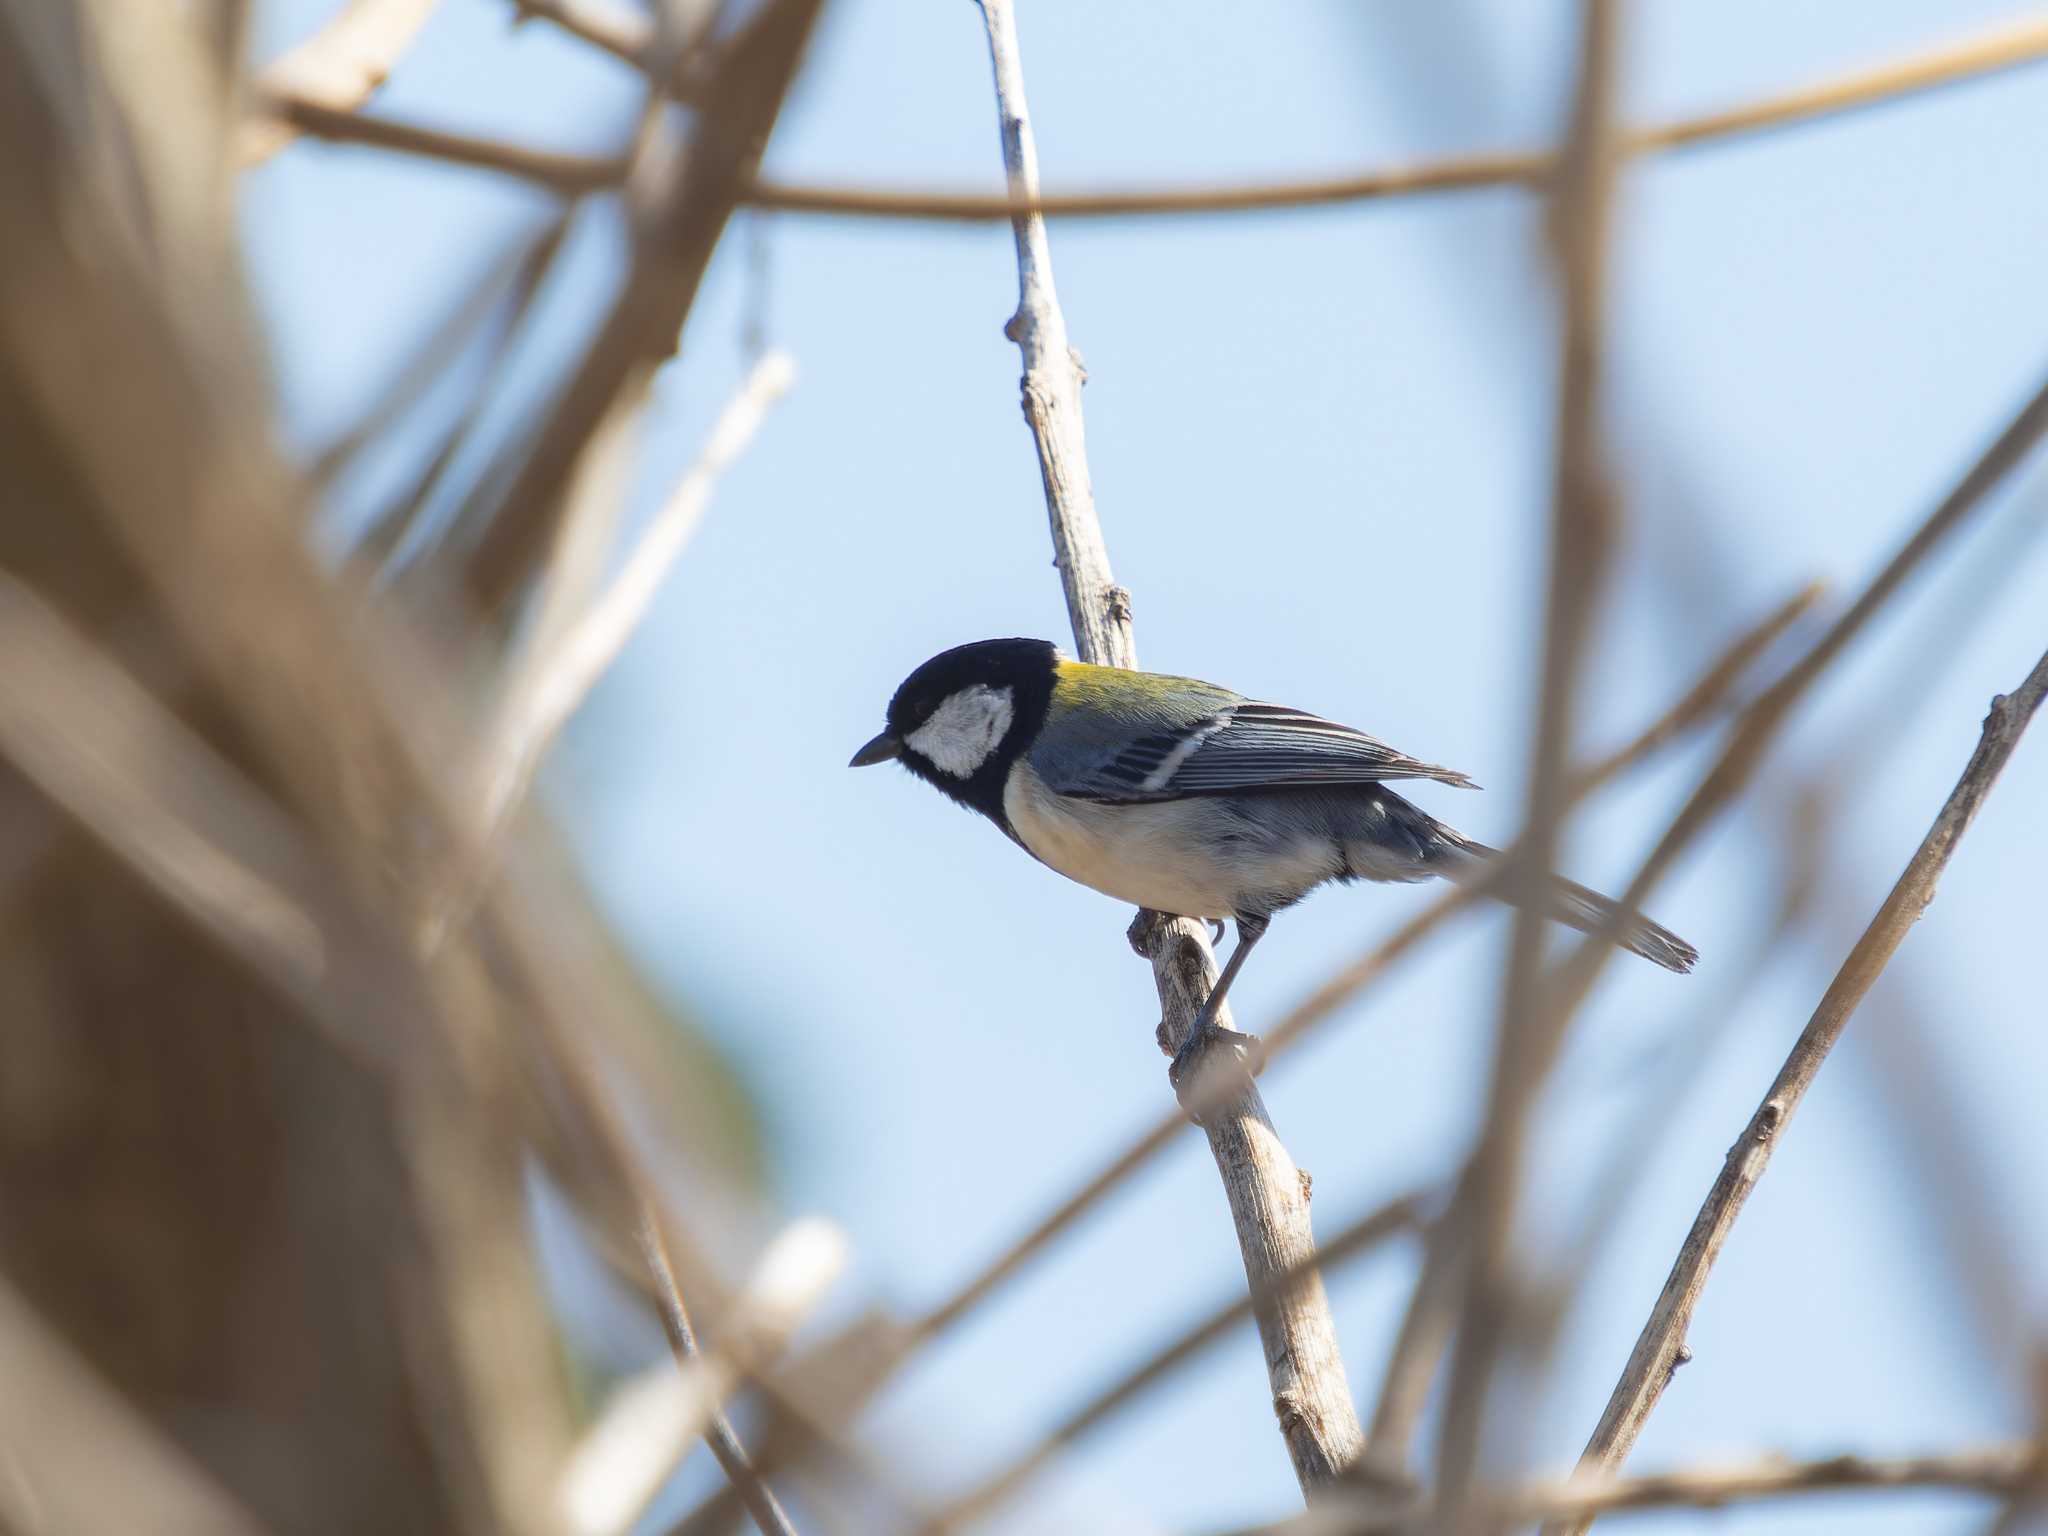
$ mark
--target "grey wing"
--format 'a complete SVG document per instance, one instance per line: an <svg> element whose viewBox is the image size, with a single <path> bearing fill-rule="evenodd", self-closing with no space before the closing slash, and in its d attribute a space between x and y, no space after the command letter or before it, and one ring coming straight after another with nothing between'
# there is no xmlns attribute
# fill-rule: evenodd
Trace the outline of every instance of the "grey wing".
<svg viewBox="0 0 2048 1536"><path fill-rule="evenodd" d="M1141 802L1259 789L1429 779L1464 788L1477 788L1465 774L1415 759L1362 732L1295 709L1240 699L1189 721L1157 728L1084 761L1079 754L1062 754L1063 761L1048 765L1034 752L1032 762L1053 789L1070 797L1108 801Z"/></svg>

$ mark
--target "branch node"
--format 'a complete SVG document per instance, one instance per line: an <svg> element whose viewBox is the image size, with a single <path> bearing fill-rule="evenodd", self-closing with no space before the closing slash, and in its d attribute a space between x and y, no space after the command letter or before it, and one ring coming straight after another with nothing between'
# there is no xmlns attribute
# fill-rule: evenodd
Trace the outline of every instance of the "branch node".
<svg viewBox="0 0 2048 1536"><path fill-rule="evenodd" d="M1302 1406L1291 1393L1281 1393L1274 1398L1273 1407L1282 1435L1291 1437L1296 1431L1309 1429L1310 1425L1308 1417Z"/></svg>

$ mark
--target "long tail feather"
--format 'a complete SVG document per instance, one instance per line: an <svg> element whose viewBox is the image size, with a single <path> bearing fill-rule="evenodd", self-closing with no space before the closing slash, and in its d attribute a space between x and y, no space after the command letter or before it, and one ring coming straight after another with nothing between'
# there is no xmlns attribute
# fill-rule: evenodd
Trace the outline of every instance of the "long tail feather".
<svg viewBox="0 0 2048 1536"><path fill-rule="evenodd" d="M1682 974L1691 972L1699 957L1697 949L1682 938L1639 913L1628 911L1615 901L1563 877L1552 877L1549 885L1547 915L1581 932L1594 932L1604 927L1619 913L1624 920L1617 939L1629 951L1671 971Z"/></svg>
<svg viewBox="0 0 2048 1536"><path fill-rule="evenodd" d="M1551 876L1545 892L1544 915L1582 932L1597 932L1620 915L1621 923L1616 940L1629 951L1675 973L1690 973L1699 957L1696 947L1640 913L1623 908L1620 903L1561 876ZM1470 856L1450 863L1444 872L1454 879L1470 879L1484 865L1499 857L1499 851L1471 840L1439 824L1444 843L1459 854Z"/></svg>

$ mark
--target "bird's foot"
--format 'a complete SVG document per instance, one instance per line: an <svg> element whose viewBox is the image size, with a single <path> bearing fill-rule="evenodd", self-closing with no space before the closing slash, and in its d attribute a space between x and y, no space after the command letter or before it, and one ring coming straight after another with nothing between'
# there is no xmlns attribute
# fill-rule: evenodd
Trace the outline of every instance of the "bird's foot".
<svg viewBox="0 0 2048 1536"><path fill-rule="evenodd" d="M1199 1123L1201 1104L1213 1101L1216 1088L1223 1084L1222 1074L1232 1070L1242 1072L1248 1082L1263 1070L1266 1054L1264 1042L1259 1036L1216 1025L1205 1013L1174 1054L1169 1069L1169 1080L1184 1109Z"/></svg>

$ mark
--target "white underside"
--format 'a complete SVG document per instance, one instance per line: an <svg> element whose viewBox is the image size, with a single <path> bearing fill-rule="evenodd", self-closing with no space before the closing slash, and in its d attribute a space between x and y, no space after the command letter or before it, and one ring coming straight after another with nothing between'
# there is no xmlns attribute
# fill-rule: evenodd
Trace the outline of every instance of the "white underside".
<svg viewBox="0 0 2048 1536"><path fill-rule="evenodd" d="M1109 804L1063 797L1051 791L1023 759L1011 769L1005 786L1004 809L1012 827L1032 855L1065 876L1119 900L1178 916L1228 918L1242 906L1248 890L1305 890L1333 876L1338 868L1334 850L1326 840L1303 840L1297 848L1279 853L1267 848L1252 868L1230 858L1212 838L1196 834L1191 824L1214 810L1201 799L1139 804Z"/></svg>

